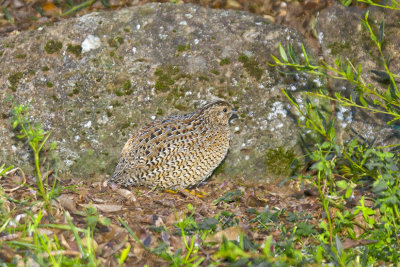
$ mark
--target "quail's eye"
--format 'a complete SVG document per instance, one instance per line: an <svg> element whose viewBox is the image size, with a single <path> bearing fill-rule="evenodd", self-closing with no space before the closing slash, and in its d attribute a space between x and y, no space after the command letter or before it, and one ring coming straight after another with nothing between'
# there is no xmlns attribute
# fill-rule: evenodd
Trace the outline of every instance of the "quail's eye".
<svg viewBox="0 0 400 267"><path fill-rule="evenodd" d="M225 108L224 107L223 112L227 112L227 109Z"/></svg>

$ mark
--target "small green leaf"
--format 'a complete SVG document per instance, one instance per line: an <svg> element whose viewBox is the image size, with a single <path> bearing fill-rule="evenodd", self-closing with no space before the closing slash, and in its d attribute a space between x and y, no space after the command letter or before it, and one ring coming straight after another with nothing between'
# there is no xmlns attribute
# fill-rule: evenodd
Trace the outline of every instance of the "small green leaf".
<svg viewBox="0 0 400 267"><path fill-rule="evenodd" d="M349 198L352 194L353 190L352 187L348 187L345 194L345 198Z"/></svg>
<svg viewBox="0 0 400 267"><path fill-rule="evenodd" d="M132 246L128 243L127 242L126 248L123 250L122 251L120 256L118 260L118 262L121 266L124 263L130 251L131 247Z"/></svg>
<svg viewBox="0 0 400 267"><path fill-rule="evenodd" d="M384 19L383 19L380 25L378 37L378 41L380 45L382 45L384 37Z"/></svg>
<svg viewBox="0 0 400 267"><path fill-rule="evenodd" d="M287 55L282 45L280 44L282 43L279 43L279 47L280 55L282 59L284 62L288 62L288 60Z"/></svg>
<svg viewBox="0 0 400 267"><path fill-rule="evenodd" d="M336 182L336 186L340 187L339 188L344 190L345 189L348 187L348 183L344 180L341 180Z"/></svg>
<svg viewBox="0 0 400 267"><path fill-rule="evenodd" d="M359 99L361 103L364 107L368 107L368 105L362 94L360 94Z"/></svg>

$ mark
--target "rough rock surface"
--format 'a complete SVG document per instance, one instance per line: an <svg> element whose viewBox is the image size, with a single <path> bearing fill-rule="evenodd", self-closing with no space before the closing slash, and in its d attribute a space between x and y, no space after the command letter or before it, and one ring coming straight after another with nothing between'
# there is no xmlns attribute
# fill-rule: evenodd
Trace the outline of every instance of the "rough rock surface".
<svg viewBox="0 0 400 267"><path fill-rule="evenodd" d="M147 122L166 115L190 112L212 99L223 98L234 104L241 118L232 124L234 135L228 157L218 172L223 172L231 177L240 176L247 178L270 180L280 173L267 165L266 161L287 156L290 160L296 141L297 129L287 114L280 90L294 84L294 80L281 77L266 63L271 62L270 53L276 53L279 42L285 44L292 42L298 48L303 38L294 30L271 24L261 17L242 12L207 9L191 5L150 4L144 6L106 13L94 13L5 38L0 43L1 62L0 67L1 102L0 111L0 156L3 161L27 167L31 154L26 145L16 139L10 124L11 102L3 102L12 95L15 102L31 106L31 118L53 132L50 141L57 141L58 168L62 177L73 177L102 179L113 172L122 147L133 131ZM267 155L268 150L278 147L286 148Z"/></svg>
<svg viewBox="0 0 400 267"><path fill-rule="evenodd" d="M354 8L348 8L338 5L333 5L320 13L316 22L316 31L323 55L324 59L329 63L333 65L335 59L339 59L344 62L349 59L356 68L360 62L362 69L362 78L366 84L371 84L380 90L386 91L388 84L383 82L379 76L375 75L373 71L384 71L384 67L377 61L380 57L377 47L371 39L369 34L362 22L365 18L366 10L362 10ZM340 116L344 116L344 125L350 134L356 134L369 141L375 140L380 145L396 144L399 143L398 132L385 124L393 118L387 116L375 115L363 111L359 109L354 109L350 110L342 107L339 112ZM400 12L395 10L376 8L369 8L369 13L368 22L377 37L381 22L384 20L385 26L384 42L382 48L383 53L387 60L390 58L389 67L394 74L400 75ZM335 80L330 84L334 89L345 95L349 95L354 88L350 84Z"/></svg>
<svg viewBox="0 0 400 267"><path fill-rule="evenodd" d="M240 177L270 181L274 181L288 174L288 168L297 144L299 130L296 121L292 119L289 104L281 93L281 88L300 91L316 89L324 83L319 79L302 76L283 76L267 64L271 61L270 54L277 54L279 41L286 47L291 42L297 51L304 39L297 31L270 23L261 17L242 12L207 9L191 5L150 4L112 12L94 13L15 35L0 40L0 161L28 168L32 159L30 151L25 144L16 138L10 123L10 113L12 101L4 102L12 97L15 102L31 106L31 121L41 122L45 129L53 131L50 140L57 142L56 156L60 177L71 177L100 180L113 172L124 143L134 131L147 122L167 115L187 113L216 98L226 99L234 105L241 117L232 123L233 139L227 158L218 170L231 178ZM326 38L331 29L319 28ZM353 36L338 36L339 40Z"/></svg>

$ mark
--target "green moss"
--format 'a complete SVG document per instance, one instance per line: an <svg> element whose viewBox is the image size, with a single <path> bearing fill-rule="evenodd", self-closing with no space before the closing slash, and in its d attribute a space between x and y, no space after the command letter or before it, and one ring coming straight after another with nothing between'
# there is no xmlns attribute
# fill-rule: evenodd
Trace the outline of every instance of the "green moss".
<svg viewBox="0 0 400 267"><path fill-rule="evenodd" d="M111 103L113 107L120 107L122 104L118 101L114 101Z"/></svg>
<svg viewBox="0 0 400 267"><path fill-rule="evenodd" d="M67 47L67 51L73 54L77 57L79 57L81 55L82 49L81 45L76 45L68 44Z"/></svg>
<svg viewBox="0 0 400 267"><path fill-rule="evenodd" d="M190 44L186 44L188 45L178 45L177 50L179 52L190 51L191 47Z"/></svg>
<svg viewBox="0 0 400 267"><path fill-rule="evenodd" d="M4 51L0 51L0 58L4 53Z"/></svg>
<svg viewBox="0 0 400 267"><path fill-rule="evenodd" d="M57 41L52 40L48 41L44 47L44 49L48 54L52 54L58 52L62 47L62 43L58 41Z"/></svg>
<svg viewBox="0 0 400 267"><path fill-rule="evenodd" d="M214 170L213 175L218 175L225 172L225 170L226 164L224 160L218 167Z"/></svg>
<svg viewBox="0 0 400 267"><path fill-rule="evenodd" d="M132 93L134 91L130 88L132 87L131 84L130 80L126 80L123 84L122 86L123 92L126 95L128 95Z"/></svg>
<svg viewBox="0 0 400 267"><path fill-rule="evenodd" d="M210 71L212 74L219 75L220 73L220 72L214 69Z"/></svg>
<svg viewBox="0 0 400 267"><path fill-rule="evenodd" d="M106 112L107 117L111 117L112 116L112 112L108 110Z"/></svg>
<svg viewBox="0 0 400 267"><path fill-rule="evenodd" d="M201 75L201 77L200 75L198 79L200 80L198 81L209 81L209 78L205 76Z"/></svg>
<svg viewBox="0 0 400 267"><path fill-rule="evenodd" d="M263 69L261 69L258 65L257 61L253 58L249 58L249 57L242 53L241 53L238 58L238 61L242 63L243 65L243 66L250 75L250 76L254 77L258 80L260 79L263 73Z"/></svg>
<svg viewBox="0 0 400 267"><path fill-rule="evenodd" d="M112 38L108 40L108 43L110 47L117 48L124 43L124 39L122 37L118 36L119 37Z"/></svg>
<svg viewBox="0 0 400 267"><path fill-rule="evenodd" d="M130 123L128 122L124 122L120 127L121 129L125 129L129 127L130 125Z"/></svg>
<svg viewBox="0 0 400 267"><path fill-rule="evenodd" d="M23 77L23 73L21 72L17 72L13 74L8 77L8 79L10 83L12 86L16 86Z"/></svg>
<svg viewBox="0 0 400 267"><path fill-rule="evenodd" d="M29 69L27 73L29 76L34 76L35 75L35 71L33 69Z"/></svg>
<svg viewBox="0 0 400 267"><path fill-rule="evenodd" d="M231 62L229 58L224 58L220 60L220 65L222 66L230 64Z"/></svg>
<svg viewBox="0 0 400 267"><path fill-rule="evenodd" d="M155 84L155 88L157 91L166 92L170 90L170 86L172 86L175 82L174 78L179 79L180 78L175 77L179 72L179 68L177 67L172 66L168 66L164 68L157 68L154 74L158 77Z"/></svg>
<svg viewBox="0 0 400 267"><path fill-rule="evenodd" d="M337 56L337 55L342 53L344 49L345 50L349 50L351 48L350 43L346 41L346 42L343 43L339 42L334 42L328 45L327 47L330 49L331 49L331 53L333 56Z"/></svg>
<svg viewBox="0 0 400 267"><path fill-rule="evenodd" d="M123 96L124 94L121 90L117 89L115 89L114 92L117 96Z"/></svg>
<svg viewBox="0 0 400 267"><path fill-rule="evenodd" d="M158 108L156 114L158 115L162 115L160 116L164 115L164 111L160 108Z"/></svg>
<svg viewBox="0 0 400 267"><path fill-rule="evenodd" d="M25 59L26 58L26 54L17 54L16 57L18 59Z"/></svg>
<svg viewBox="0 0 400 267"><path fill-rule="evenodd" d="M174 106L176 109L183 111L187 109L187 106L184 105L179 103L175 103Z"/></svg>
<svg viewBox="0 0 400 267"><path fill-rule="evenodd" d="M293 150L289 149L285 149L281 147L279 147L279 148L267 150L265 156L265 162L268 173L270 173L281 176L287 176L291 174L292 170L290 167L291 164L295 158L295 155Z"/></svg>
<svg viewBox="0 0 400 267"><path fill-rule="evenodd" d="M80 90L78 88L74 88L72 92L75 96L76 95L80 93Z"/></svg>
<svg viewBox="0 0 400 267"><path fill-rule="evenodd" d="M131 31L130 28L126 27L124 28L124 32L129 33Z"/></svg>
<svg viewBox="0 0 400 267"><path fill-rule="evenodd" d="M184 88L180 88L174 87L169 93L167 97L167 101L171 101L174 102L178 100L183 98L185 93L185 89Z"/></svg>
<svg viewBox="0 0 400 267"><path fill-rule="evenodd" d="M59 100L56 95L53 94L52 97L55 102L59 102L57 101Z"/></svg>
<svg viewBox="0 0 400 267"><path fill-rule="evenodd" d="M126 91L130 89L131 88L131 84L130 80L126 80L123 85L123 89Z"/></svg>
<svg viewBox="0 0 400 267"><path fill-rule="evenodd" d="M44 72L48 71L51 69L47 66L44 66L44 68L43 66L41 70Z"/></svg>
<svg viewBox="0 0 400 267"><path fill-rule="evenodd" d="M53 83L49 81L48 82L47 80L46 85L48 88L52 88L53 87Z"/></svg>

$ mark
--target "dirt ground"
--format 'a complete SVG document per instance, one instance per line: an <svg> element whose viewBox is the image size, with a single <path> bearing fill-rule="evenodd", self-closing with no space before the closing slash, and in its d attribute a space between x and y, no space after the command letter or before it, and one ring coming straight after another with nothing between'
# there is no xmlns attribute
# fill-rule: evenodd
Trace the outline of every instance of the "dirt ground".
<svg viewBox="0 0 400 267"><path fill-rule="evenodd" d="M170 251L185 250L184 241L176 224L188 217L192 218L201 229L209 227L214 231L203 240L196 234L196 241L201 248L197 254L205 258L201 266L206 266L214 260L211 256L217 252L223 236L235 240L239 234L243 233L255 244L262 245L269 234L276 240L282 240L282 227L291 228L293 223L285 219L289 213L308 215L308 223L317 225L322 213L316 196L297 190L298 182L289 182L282 187L252 183L244 179L237 181L222 181L212 178L192 191L171 192L163 190L151 190L147 188L133 188L129 190L100 182L89 184L81 183L72 180L59 182L63 188L62 193L53 201L52 216L45 213L41 221L41 231L48 236L56 235L59 239L65 255L72 256L79 256L79 250L72 231L55 228L51 225L67 225L66 214L70 215L75 226L83 229L87 228L89 216L98 216L94 238L97 257L101 259L101 264L107 266L118 266L117 260L113 255L117 253L129 243L132 247L126 261L127 266L135 266L147 264L151 266L163 266L171 264L151 252L162 244L167 244ZM11 217L18 218L17 223L23 224L28 210L33 213L41 209L43 203L32 188L36 186L33 176L27 176L24 184L22 171L15 171L2 178L1 185L8 194L8 198L3 200L3 208L9 211ZM16 253L23 255L23 250L16 251L3 244L0 250L0 260L9 263ZM268 211L278 214L279 221L270 220L261 224L259 215ZM0 234L0 241L20 240L21 234ZM121 224L120 218L129 226L142 242L137 242ZM188 234L187 239L189 243L192 237L190 227L186 227ZM107 217L111 223L104 225L98 222ZM312 242L306 238L303 243Z"/></svg>

